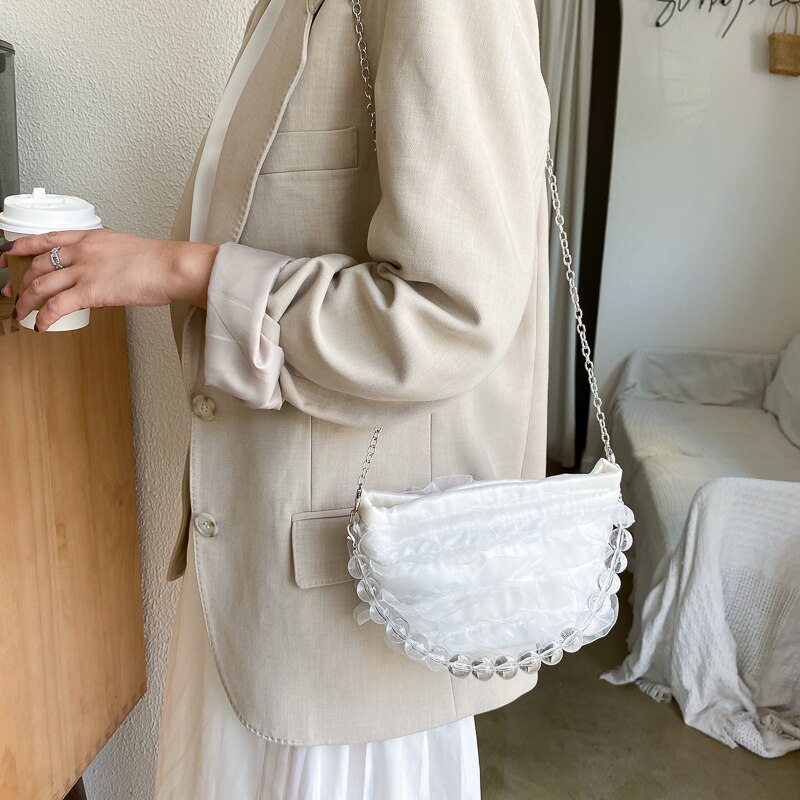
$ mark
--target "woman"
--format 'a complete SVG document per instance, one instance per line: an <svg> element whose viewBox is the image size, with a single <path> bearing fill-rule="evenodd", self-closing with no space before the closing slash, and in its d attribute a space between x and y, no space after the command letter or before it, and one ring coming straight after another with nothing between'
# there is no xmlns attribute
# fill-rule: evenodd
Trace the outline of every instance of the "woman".
<svg viewBox="0 0 800 800"><path fill-rule="evenodd" d="M544 475L547 329L547 204L544 167L550 109L540 71L534 3L514 0L499 5L481 0L362 0L364 34L375 91L377 154L373 145L351 0L261 0L254 10L236 66L195 164L170 242L143 239L108 230L54 234L17 240L13 252L37 257L18 294L18 315L39 307L40 331L74 308L109 305L170 305L193 415L186 479L186 518L173 554L169 578L186 573L174 631L161 729L158 800L233 798L476 798L480 792L473 715L503 705L531 687L530 677L480 683L429 672L385 647L379 627L355 625L344 528L364 452L376 423L385 429L370 477L374 485L401 490L444 474L535 478ZM67 269L52 271L51 248Z"/></svg>

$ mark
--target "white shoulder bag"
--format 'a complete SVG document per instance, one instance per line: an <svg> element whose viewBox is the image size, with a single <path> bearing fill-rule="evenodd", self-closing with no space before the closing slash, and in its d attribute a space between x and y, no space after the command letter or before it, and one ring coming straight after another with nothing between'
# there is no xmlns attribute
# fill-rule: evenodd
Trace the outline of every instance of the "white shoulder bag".
<svg viewBox="0 0 800 800"><path fill-rule="evenodd" d="M483 682L496 675L508 680L521 672L536 676L541 664L556 665L563 655L607 634L617 619L619 578L627 563L624 553L633 543L628 528L635 519L620 497L621 472L612 451L584 325L551 155L548 149L546 166L576 322L605 453L590 474L565 474L538 480L478 480L462 477L437 478L425 490L400 493L364 489L381 430L376 428L363 466L347 532L351 553L349 568L362 603L353 612L359 625L371 620L384 628L388 643L434 671L448 671L455 677L473 676ZM373 140L377 149L373 93L359 0L352 0Z"/></svg>

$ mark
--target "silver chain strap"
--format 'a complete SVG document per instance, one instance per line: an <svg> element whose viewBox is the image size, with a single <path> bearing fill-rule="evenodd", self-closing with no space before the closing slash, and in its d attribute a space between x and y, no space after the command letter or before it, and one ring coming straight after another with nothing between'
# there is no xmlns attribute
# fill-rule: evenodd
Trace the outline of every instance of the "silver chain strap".
<svg viewBox="0 0 800 800"><path fill-rule="evenodd" d="M350 527L354 524L356 520L356 516L359 509L365 483L377 446L377 444L382 428L376 428L369 446L362 468L361 474L358 481L355 503L350 515ZM354 544L357 543L350 531L349 526L348 533Z"/></svg>
<svg viewBox="0 0 800 800"><path fill-rule="evenodd" d="M599 426L605 454L608 461L616 463L600 395L579 297L576 275L573 268L573 261L565 226L552 155L548 145L545 164L551 195L555 223L559 233L560 245L576 323L576 330L579 338L596 418ZM364 82L374 150L377 152L376 116L374 94L363 24L361 1L351 0L355 23L362 78ZM351 524L355 521L364 487L382 428L376 428L373 434L358 483L355 505L351 514Z"/></svg>
<svg viewBox="0 0 800 800"><path fill-rule="evenodd" d="M371 79L369 62L366 42L364 38L364 28L362 18L362 10L360 0L352 0L353 13L355 17L355 28L360 59L361 73L365 86L365 95L367 99L367 110L370 116L371 134L375 153L377 151L376 120L374 97L374 92Z"/></svg>
<svg viewBox="0 0 800 800"><path fill-rule="evenodd" d="M586 328L580 303L576 276L572 264L572 256L566 231L552 155L548 145L546 160L546 167L552 198L552 205L554 212L554 220L559 232L562 259L566 272L577 330L595 411L607 460L616 464L615 456L611 446L603 405L596 378L591 349L588 341Z"/></svg>

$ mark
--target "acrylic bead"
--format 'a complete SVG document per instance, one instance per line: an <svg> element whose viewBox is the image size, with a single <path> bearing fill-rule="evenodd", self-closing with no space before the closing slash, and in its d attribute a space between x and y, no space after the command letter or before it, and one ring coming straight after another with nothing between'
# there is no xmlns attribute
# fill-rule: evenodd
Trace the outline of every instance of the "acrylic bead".
<svg viewBox="0 0 800 800"><path fill-rule="evenodd" d="M561 636L564 641L563 646L563 651L570 653L575 653L580 649L583 643L583 637L574 629L567 629L562 632Z"/></svg>
<svg viewBox="0 0 800 800"><path fill-rule="evenodd" d="M442 646L435 646L428 654L425 659L425 664L430 670L435 672L446 670L448 665L447 651Z"/></svg>
<svg viewBox="0 0 800 800"><path fill-rule="evenodd" d="M369 570L367 560L362 556L356 554L352 556L348 564L348 570L350 575L357 580L369 575Z"/></svg>
<svg viewBox="0 0 800 800"><path fill-rule="evenodd" d="M627 557L621 552L614 552L607 557L604 563L607 569L616 573L620 573L624 571L627 565Z"/></svg>
<svg viewBox="0 0 800 800"><path fill-rule="evenodd" d="M548 666L553 666L559 663L563 657L563 651L559 644L554 643L538 649L538 654L541 659L542 663Z"/></svg>
<svg viewBox="0 0 800 800"><path fill-rule="evenodd" d="M474 677L480 681L485 682L492 678L495 672L495 666L493 661L489 657L472 661L472 673Z"/></svg>
<svg viewBox="0 0 800 800"><path fill-rule="evenodd" d="M357 587L357 593L359 598L366 602L371 602L373 599L378 600L381 594L380 589L376 581L372 578L366 578L359 581Z"/></svg>
<svg viewBox="0 0 800 800"><path fill-rule="evenodd" d="M627 551L632 546L633 538L629 531L624 528L618 528L614 530L611 539L611 544L613 548L618 548L622 551Z"/></svg>
<svg viewBox="0 0 800 800"><path fill-rule="evenodd" d="M381 601L377 601L370 605L370 617L374 623L383 625L390 620L389 608L385 602Z"/></svg>
<svg viewBox="0 0 800 800"><path fill-rule="evenodd" d="M503 679L507 680L515 677L518 672L518 666L516 660L507 656L501 656L496 659L494 667L497 675Z"/></svg>
<svg viewBox="0 0 800 800"><path fill-rule="evenodd" d="M616 594L621 585L620 579L618 575L611 571L605 570L598 579L598 588L602 594Z"/></svg>
<svg viewBox="0 0 800 800"><path fill-rule="evenodd" d="M519 669L530 675L538 672L541 666L541 659L539 655L532 651L526 651L519 656L518 663Z"/></svg>
<svg viewBox="0 0 800 800"><path fill-rule="evenodd" d="M409 626L407 621L403 618L398 616L386 624L386 636L390 643L397 644L402 643L409 632Z"/></svg>
<svg viewBox="0 0 800 800"><path fill-rule="evenodd" d="M408 638L404 643L404 649L407 656L412 659L417 661L421 661L425 659L427 651L429 647L428 641L423 637L419 635L415 635Z"/></svg>
<svg viewBox="0 0 800 800"><path fill-rule="evenodd" d="M393 619L404 620L402 614L393 607L389 606L388 612L389 616L389 619Z"/></svg>
<svg viewBox="0 0 800 800"><path fill-rule="evenodd" d="M448 666L448 670L453 677L460 678L465 678L472 674L472 661L464 654L453 656L450 660Z"/></svg>

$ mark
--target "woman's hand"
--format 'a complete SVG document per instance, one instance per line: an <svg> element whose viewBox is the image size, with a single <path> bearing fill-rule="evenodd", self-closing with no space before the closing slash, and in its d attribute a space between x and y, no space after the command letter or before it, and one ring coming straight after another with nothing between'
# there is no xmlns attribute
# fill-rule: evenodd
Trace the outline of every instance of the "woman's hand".
<svg viewBox="0 0 800 800"><path fill-rule="evenodd" d="M65 315L80 309L110 306L162 306L181 300L200 307L206 307L209 279L218 248L214 245L146 239L103 228L90 231L65 231L21 238L13 242L11 254L16 257L33 257L32 265L24 275L16 304L17 318L24 319L32 310L39 309L36 327L41 332ZM60 247L59 258L65 269L55 270L49 257L53 247ZM13 289L8 288L3 292L9 296Z"/></svg>

